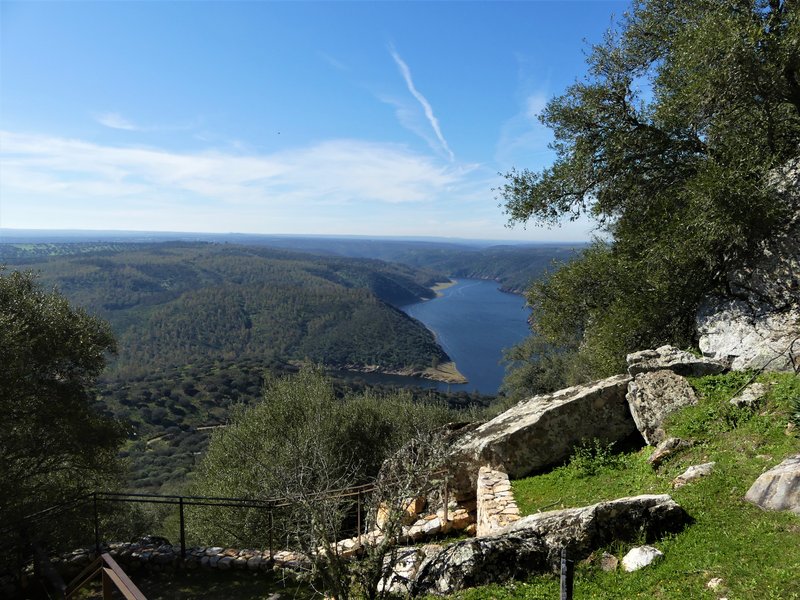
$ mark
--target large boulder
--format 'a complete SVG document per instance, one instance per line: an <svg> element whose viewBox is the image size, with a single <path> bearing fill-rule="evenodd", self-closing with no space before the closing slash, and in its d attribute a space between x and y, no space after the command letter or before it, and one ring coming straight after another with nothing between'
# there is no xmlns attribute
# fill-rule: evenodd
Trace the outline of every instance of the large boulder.
<svg viewBox="0 0 800 600"><path fill-rule="evenodd" d="M643 537L649 540L655 539L666 533L680 531L690 520L685 511L667 495L644 495L603 502L586 507L546 512L526 517L490 536L465 540L451 545L422 562L412 585L412 592L416 595L431 593L448 594L469 587L527 577L532 573L552 571L557 568L562 548L566 548L570 558L583 559L597 549L616 541L635 541Z"/></svg>
<svg viewBox="0 0 800 600"><path fill-rule="evenodd" d="M638 429L647 443L651 445L656 445L663 441L666 436L662 426L665 419L669 414L686 406L697 404L697 398L694 391L685 378L669 370L661 370L638 373L628 386L627 400L629 404L631 413Z"/></svg>
<svg viewBox="0 0 800 600"><path fill-rule="evenodd" d="M536 396L522 402L457 439L451 448L450 461L454 471L455 487L461 489L474 489L479 468L485 465L504 471L511 479L523 477L537 470L560 463L570 456L575 446L586 440L598 439L605 443L621 440L636 432L636 426L632 418L625 397L630 377L619 375L585 385L567 388L551 394Z"/></svg>
<svg viewBox="0 0 800 600"><path fill-rule="evenodd" d="M783 461L779 464L761 475L753 484L744 496L746 500L753 503L766 510L788 510L800 515L800 453Z"/></svg>
<svg viewBox="0 0 800 600"><path fill-rule="evenodd" d="M791 371L797 366L800 355L800 240L800 158L772 174L776 190L792 216L761 243L752 259L746 264L727 273L726 294L708 297L701 305L696 316L696 326L701 351L707 356L729 362L733 369L753 369L764 368L775 371Z"/></svg>
<svg viewBox="0 0 800 600"><path fill-rule="evenodd" d="M800 342L796 341L800 335L800 308L793 307L783 311L774 310L767 302L753 304L741 299L713 297L706 300L699 310L696 318L700 349L705 355L728 362L733 370L762 369L774 371L792 372L795 367L795 361L800 354Z"/></svg>
<svg viewBox="0 0 800 600"><path fill-rule="evenodd" d="M726 365L716 360L696 355L669 345L665 345L658 348L639 351L627 355L626 359L629 375L634 376L643 373L665 370L669 370L679 375L686 376L700 376L717 374L722 372L726 369Z"/></svg>

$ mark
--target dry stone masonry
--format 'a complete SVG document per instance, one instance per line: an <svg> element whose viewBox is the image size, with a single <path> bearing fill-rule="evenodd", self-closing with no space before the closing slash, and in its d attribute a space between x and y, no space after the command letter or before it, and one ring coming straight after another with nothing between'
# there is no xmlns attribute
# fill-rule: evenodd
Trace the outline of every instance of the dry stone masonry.
<svg viewBox="0 0 800 600"><path fill-rule="evenodd" d="M507 473L482 466L479 471L477 487L477 514L476 535L480 537L490 534L495 531L520 519L520 513L514 498L510 482Z"/></svg>

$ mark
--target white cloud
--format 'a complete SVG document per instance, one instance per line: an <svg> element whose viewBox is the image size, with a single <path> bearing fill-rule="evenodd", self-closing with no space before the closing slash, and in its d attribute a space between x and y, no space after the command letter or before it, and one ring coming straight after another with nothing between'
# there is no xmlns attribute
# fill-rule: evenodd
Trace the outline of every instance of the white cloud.
<svg viewBox="0 0 800 600"><path fill-rule="evenodd" d="M437 157L413 152L405 146L351 139L339 139L272 153L214 149L198 152L174 152L162 148L104 145L77 139L13 132L0 132L0 199L0 225L5 227L273 233L313 233L379 235L430 235L488 238L566 239L565 231L535 233L504 229L505 220L490 189L498 184L492 169L476 165L454 164Z"/></svg>
<svg viewBox="0 0 800 600"><path fill-rule="evenodd" d="M414 153L402 146L344 139L328 141L306 147L270 154L242 154L212 150L196 153L182 153L153 148L109 146L73 139L3 132L2 157L3 162L2 187L5 193L48 193L81 196L125 197L132 195L191 194L226 205L254 203L272 205L290 202L345 204L360 202L398 203L432 201L450 186L457 184L471 168L467 166L443 165L430 157Z"/></svg>
<svg viewBox="0 0 800 600"><path fill-rule="evenodd" d="M109 112L96 115L95 119L99 123L107 127L115 129L133 131L141 130L141 129L118 113Z"/></svg>
<svg viewBox="0 0 800 600"><path fill-rule="evenodd" d="M530 120L536 124L540 124L538 120L543 111L546 106L548 99L546 95L542 93L536 93L527 97L525 101L525 114Z"/></svg>
<svg viewBox="0 0 800 600"><path fill-rule="evenodd" d="M494 158L503 170L516 166L522 166L537 170L552 162L553 154L548 146L553 137L549 129L539 122L539 116L547 105L548 97L544 92L535 92L524 97L520 103L519 112L504 123L501 130Z"/></svg>
<svg viewBox="0 0 800 600"><path fill-rule="evenodd" d="M394 49L390 47L390 52L402 75L409 91L419 103L422 107L425 115L442 149L449 158L451 162L455 159L454 155L442 133L439 122L434 113L432 107L428 101L415 87L410 70L408 66Z"/></svg>

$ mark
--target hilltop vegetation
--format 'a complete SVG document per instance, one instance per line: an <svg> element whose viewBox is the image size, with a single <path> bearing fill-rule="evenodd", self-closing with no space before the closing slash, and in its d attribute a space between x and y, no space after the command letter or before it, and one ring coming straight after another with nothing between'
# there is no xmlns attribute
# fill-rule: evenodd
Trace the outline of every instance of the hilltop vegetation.
<svg viewBox="0 0 800 600"><path fill-rule="evenodd" d="M99 414L124 421L129 435L122 452L130 467L128 485L139 490L173 489L183 486L206 447L213 428L227 422L231 408L258 400L265 378L296 372L299 363L317 363L336 369L376 365L385 370L416 372L448 360L427 329L398 310L395 306L435 295L430 287L447 277L425 270L373 260L311 255L270 248L204 243L147 243L0 244L0 258L15 269L37 271L42 287L55 287L75 304L111 323L119 349L98 381L98 395L93 406ZM414 396L462 406L475 400L468 395L417 391ZM365 391L363 382L335 380L336 394L342 398L352 389Z"/></svg>
<svg viewBox="0 0 800 600"><path fill-rule="evenodd" d="M534 284L527 295L534 309L534 330L547 345L531 346L522 352L557 386L622 371L626 353L668 343L684 348L696 344L694 321L699 304L710 292L726 292L727 274L745 264L780 225L789 221L797 204L781 174L797 158L800 141L800 14L797 3L776 0L675 2L668 0L639 0L602 42L590 49L587 74L546 105L540 120L554 131L556 160L542 171L512 170L500 192L511 221L550 225L583 215L595 219L603 238L546 281Z"/></svg>
<svg viewBox="0 0 800 600"><path fill-rule="evenodd" d="M430 286L445 278L432 272L369 260L311 256L272 249L225 245L168 243L152 245L107 245L97 249L85 246L47 246L48 258L31 260L18 256L11 261L15 268L37 270L44 285L55 285L67 298L112 324L121 351L111 366L110 376L125 377L209 360L257 357L261 360L308 361L340 368L375 365L387 370L423 370L432 364L448 360L428 330L393 307L433 296ZM25 253L37 256L36 247Z"/></svg>

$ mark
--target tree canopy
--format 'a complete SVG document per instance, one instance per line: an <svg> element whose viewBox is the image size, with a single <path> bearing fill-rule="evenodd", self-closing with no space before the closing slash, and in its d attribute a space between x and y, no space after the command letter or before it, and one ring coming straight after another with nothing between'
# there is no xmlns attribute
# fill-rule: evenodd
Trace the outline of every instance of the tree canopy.
<svg viewBox="0 0 800 600"><path fill-rule="evenodd" d="M116 452L125 434L119 424L95 414L90 408L94 380L103 370L107 353L114 350L115 343L107 324L73 307L59 293L42 290L31 274L17 272L5 273L0 269L0 409L4 423L0 431L0 478L7 491L0 495L0 522L11 523L42 508L91 490L104 487L117 472Z"/></svg>
<svg viewBox="0 0 800 600"><path fill-rule="evenodd" d="M596 219L599 235L595 244L574 261L531 288L528 297L534 307L534 330L549 347L549 354L570 355L582 367L561 370L593 377L620 371L627 352L663 343L694 344L693 320L698 304L707 293L725 285L725 272L743 262L792 208L780 192L780 171L800 150L800 10L797 3L778 0L639 0L600 44L590 50L587 75L548 103L540 120L554 131L555 162L541 171L511 170L499 192L511 223L526 222L549 225L585 214ZM528 351L527 358L541 356L541 342ZM512 358L517 361L527 352L521 348Z"/></svg>

